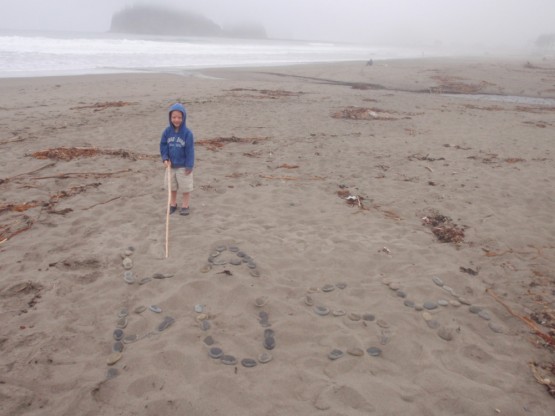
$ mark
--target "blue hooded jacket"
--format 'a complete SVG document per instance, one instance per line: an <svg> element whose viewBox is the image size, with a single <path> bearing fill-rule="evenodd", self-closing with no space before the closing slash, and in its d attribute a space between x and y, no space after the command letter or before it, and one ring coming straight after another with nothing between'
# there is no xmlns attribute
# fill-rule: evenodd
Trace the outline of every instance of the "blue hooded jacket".
<svg viewBox="0 0 555 416"><path fill-rule="evenodd" d="M160 153L163 161L170 160L173 168L184 168L192 170L194 166L194 138L192 133L186 126L186 111L184 106L179 103L171 105L169 112L169 126L163 131L160 143ZM171 113L176 110L183 114L183 121L176 132L174 127L171 122Z"/></svg>

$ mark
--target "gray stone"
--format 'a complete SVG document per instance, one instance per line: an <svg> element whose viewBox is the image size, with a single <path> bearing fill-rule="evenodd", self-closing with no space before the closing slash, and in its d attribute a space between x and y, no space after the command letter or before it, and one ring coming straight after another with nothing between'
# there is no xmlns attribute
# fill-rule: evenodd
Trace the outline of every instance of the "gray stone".
<svg viewBox="0 0 555 416"><path fill-rule="evenodd" d="M438 305L443 306L448 306L449 304L450 303L446 300L444 299L440 299L437 301Z"/></svg>
<svg viewBox="0 0 555 416"><path fill-rule="evenodd" d="M436 329L440 327L440 323L436 320L432 319L431 320L427 320L426 322L429 328L434 329Z"/></svg>
<svg viewBox="0 0 555 416"><path fill-rule="evenodd" d="M366 313L362 315L362 319L365 321L373 321L375 320L375 316L373 314L369 313Z"/></svg>
<svg viewBox="0 0 555 416"><path fill-rule="evenodd" d="M328 354L328 358L331 360L335 360L340 358L344 356L344 352L338 349L334 349Z"/></svg>
<svg viewBox="0 0 555 416"><path fill-rule="evenodd" d="M438 286L442 287L444 286L444 282L438 277L433 277L432 279L434 283Z"/></svg>
<svg viewBox="0 0 555 416"><path fill-rule="evenodd" d="M314 308L314 312L319 315L321 316L325 316L329 314L330 312L330 311L327 307L323 306L317 306Z"/></svg>
<svg viewBox="0 0 555 416"><path fill-rule="evenodd" d="M382 354L382 350L380 348L376 347L371 347L367 349L367 353L371 356L375 356L376 357L381 355Z"/></svg>
<svg viewBox="0 0 555 416"><path fill-rule="evenodd" d="M425 303L424 301L423 307L428 310L433 310L437 308L438 306L436 302L430 301L426 301Z"/></svg>
<svg viewBox="0 0 555 416"><path fill-rule="evenodd" d="M453 338L453 330L445 327L441 327L438 331L438 336L443 339L447 341L451 341Z"/></svg>
<svg viewBox="0 0 555 416"><path fill-rule="evenodd" d="M410 308L414 308L415 307L415 303L411 300L407 299L405 299L403 303L406 306Z"/></svg>
<svg viewBox="0 0 555 416"><path fill-rule="evenodd" d="M483 311L478 312L478 316L487 321L491 320L491 316L490 315L486 310L481 310Z"/></svg>
<svg viewBox="0 0 555 416"><path fill-rule="evenodd" d="M221 358L221 362L226 365L233 365L237 364L237 360L234 356L230 355L223 355Z"/></svg>
<svg viewBox="0 0 555 416"><path fill-rule="evenodd" d="M256 360L248 358L244 358L246 359L241 360L241 363L244 367L249 368L255 367L257 364Z"/></svg>
<svg viewBox="0 0 555 416"><path fill-rule="evenodd" d="M223 353L222 349L218 347L211 347L208 353L211 358L217 359L221 357L222 357Z"/></svg>
<svg viewBox="0 0 555 416"><path fill-rule="evenodd" d="M476 314L479 314L482 310L482 308L478 306L474 305L471 305L469 308L469 312Z"/></svg>
<svg viewBox="0 0 555 416"><path fill-rule="evenodd" d="M498 333L503 333L504 331L503 327L491 321L489 323L488 321L488 326L493 332Z"/></svg>
<svg viewBox="0 0 555 416"><path fill-rule="evenodd" d="M407 296L406 292L402 290L397 290L396 295L397 293L397 296L402 298L406 298Z"/></svg>

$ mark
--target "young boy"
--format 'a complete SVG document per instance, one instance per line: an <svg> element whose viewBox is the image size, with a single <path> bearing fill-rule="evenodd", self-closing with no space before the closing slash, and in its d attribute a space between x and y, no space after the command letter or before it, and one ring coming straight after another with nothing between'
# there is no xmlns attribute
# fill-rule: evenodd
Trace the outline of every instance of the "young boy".
<svg viewBox="0 0 555 416"><path fill-rule="evenodd" d="M194 145L194 140L192 132L186 126L186 112L184 107L181 103L176 103L170 107L169 114L169 126L163 131L160 143L160 153L165 167L171 169L171 191L170 214L174 213L177 209L177 190L179 189L183 192L182 201L182 205L180 211L180 215L189 215L189 206L190 194L193 190Z"/></svg>

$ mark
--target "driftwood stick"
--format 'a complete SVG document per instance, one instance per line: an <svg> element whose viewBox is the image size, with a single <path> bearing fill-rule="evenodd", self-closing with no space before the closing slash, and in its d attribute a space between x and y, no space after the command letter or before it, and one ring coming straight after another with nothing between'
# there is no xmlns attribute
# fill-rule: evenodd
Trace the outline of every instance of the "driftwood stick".
<svg viewBox="0 0 555 416"><path fill-rule="evenodd" d="M103 202L99 202L99 203L93 205L86 208L83 208L83 210L87 210L99 205L106 204L113 201L118 199L122 197L120 196L116 197L115 197Z"/></svg>
<svg viewBox="0 0 555 416"><path fill-rule="evenodd" d="M65 173L56 175L40 177L34 177L30 179L36 180L49 179L64 179L74 177L91 176L102 177L106 177L122 173L126 173L131 171L131 169L120 170L122 171L110 172L77 172Z"/></svg>

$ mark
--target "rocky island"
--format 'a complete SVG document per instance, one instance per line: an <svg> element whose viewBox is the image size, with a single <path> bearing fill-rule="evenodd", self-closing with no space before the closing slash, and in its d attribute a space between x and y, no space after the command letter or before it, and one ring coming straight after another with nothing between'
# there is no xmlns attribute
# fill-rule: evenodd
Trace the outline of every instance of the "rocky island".
<svg viewBox="0 0 555 416"><path fill-rule="evenodd" d="M144 5L136 5L123 9L112 16L110 32L157 35L185 36L220 37L237 37L266 39L267 35L263 26L256 24L244 24L236 25L231 28L223 28L208 18L196 13L164 7Z"/></svg>

